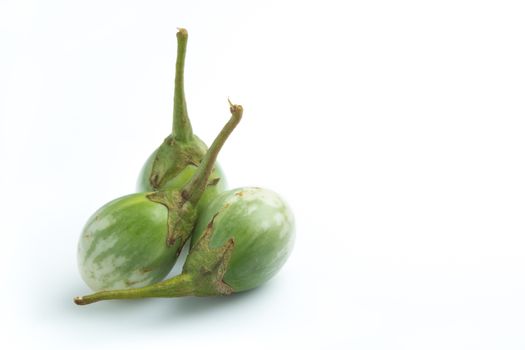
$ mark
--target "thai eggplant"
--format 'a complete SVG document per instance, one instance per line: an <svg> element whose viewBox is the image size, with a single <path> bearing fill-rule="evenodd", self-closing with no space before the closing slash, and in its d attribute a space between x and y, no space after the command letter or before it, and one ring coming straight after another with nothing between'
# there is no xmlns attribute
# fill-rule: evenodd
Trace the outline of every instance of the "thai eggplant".
<svg viewBox="0 0 525 350"><path fill-rule="evenodd" d="M190 179L181 189L133 194L116 199L103 206L89 219L82 233L78 246L78 263L81 274L87 285L94 290L105 290L145 286L163 279L172 268L184 244L189 238L196 223L197 217L196 207L206 189L218 153L228 137L240 121L243 111L242 106L230 104L231 118L218 135L195 172Z"/></svg>

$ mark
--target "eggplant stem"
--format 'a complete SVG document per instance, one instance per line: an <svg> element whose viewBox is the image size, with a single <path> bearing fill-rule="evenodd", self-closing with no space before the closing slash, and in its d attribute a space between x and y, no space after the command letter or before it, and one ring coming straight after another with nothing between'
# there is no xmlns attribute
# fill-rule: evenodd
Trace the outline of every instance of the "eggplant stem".
<svg viewBox="0 0 525 350"><path fill-rule="evenodd" d="M189 119L185 97L184 84L184 71L188 32L183 28L179 28L177 35L177 50L176 71L175 80L174 101L173 114L172 137L181 142L189 142L193 137L193 133L191 123Z"/></svg>
<svg viewBox="0 0 525 350"><path fill-rule="evenodd" d="M195 294L194 287L191 275L187 274L182 274L173 278L149 286L138 288L103 291L84 296L74 297L74 303L78 305L86 305L104 300L125 299L135 299L157 297L162 298L179 297L193 295Z"/></svg>
<svg viewBox="0 0 525 350"><path fill-rule="evenodd" d="M229 120L215 139L205 155L198 168L188 183L181 190L182 197L195 206L205 190L219 152L227 139L240 121L243 113L243 107L240 105L234 105L229 100L231 116Z"/></svg>

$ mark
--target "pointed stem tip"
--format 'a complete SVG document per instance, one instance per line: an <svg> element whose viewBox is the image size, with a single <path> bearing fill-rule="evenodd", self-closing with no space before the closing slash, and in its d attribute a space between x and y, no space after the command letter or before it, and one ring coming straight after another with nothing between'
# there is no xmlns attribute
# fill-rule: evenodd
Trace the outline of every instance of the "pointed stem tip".
<svg viewBox="0 0 525 350"><path fill-rule="evenodd" d="M74 298L74 303L78 305L86 305L104 300L129 299L138 299L156 297L166 298L187 296L196 294L191 276L183 273L167 280L156 283L145 287L116 290L110 290L97 292L89 295L81 296Z"/></svg>
<svg viewBox="0 0 525 350"><path fill-rule="evenodd" d="M228 101L230 105L230 111L233 115L237 115L239 120L240 120L241 117L243 112L243 107L240 105L236 105L231 102L229 98Z"/></svg>
<svg viewBox="0 0 525 350"><path fill-rule="evenodd" d="M176 28L178 29L177 36L178 37L186 37L186 38L188 37L188 33L186 29L184 28L178 27L180 28Z"/></svg>
<svg viewBox="0 0 525 350"><path fill-rule="evenodd" d="M83 297L79 296L80 297L75 297L74 299L74 303L78 305L86 305L85 301L84 301Z"/></svg>
<svg viewBox="0 0 525 350"><path fill-rule="evenodd" d="M196 205L203 193L205 189L219 152L229 136L238 124L240 122L243 112L243 106L232 104L230 100L228 99L230 106L231 117L217 136L205 155L197 170L187 184L182 188L181 192L183 197L194 205Z"/></svg>

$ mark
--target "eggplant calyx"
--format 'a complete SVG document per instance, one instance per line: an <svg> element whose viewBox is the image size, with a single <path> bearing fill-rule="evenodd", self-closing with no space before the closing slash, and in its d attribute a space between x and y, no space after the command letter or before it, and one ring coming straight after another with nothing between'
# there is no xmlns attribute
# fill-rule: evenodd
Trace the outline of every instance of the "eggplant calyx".
<svg viewBox="0 0 525 350"><path fill-rule="evenodd" d="M195 288L195 296L228 295L234 292L233 288L223 281L224 276L228 269L232 254L235 246L235 242L233 237L227 240L225 244L220 247L215 248L210 245L213 232L214 221L217 215L215 215L207 227L203 234L191 249L183 268L183 274L187 274L191 275Z"/></svg>
<svg viewBox="0 0 525 350"><path fill-rule="evenodd" d="M169 180L175 177L185 169L188 165L198 166L206 153L206 149L203 143L194 139L188 142L184 142L176 141L171 134L164 141L157 150L153 161L151 173L149 177L149 181L150 185L153 190L158 190L163 188Z"/></svg>
<svg viewBox="0 0 525 350"><path fill-rule="evenodd" d="M168 211L168 220L167 224L168 230L166 241L167 246L170 247L174 245L179 241L179 249L178 254L190 236L196 221L197 215L196 211L191 202L184 200L179 191L172 191L152 192L146 195L149 200L164 205Z"/></svg>

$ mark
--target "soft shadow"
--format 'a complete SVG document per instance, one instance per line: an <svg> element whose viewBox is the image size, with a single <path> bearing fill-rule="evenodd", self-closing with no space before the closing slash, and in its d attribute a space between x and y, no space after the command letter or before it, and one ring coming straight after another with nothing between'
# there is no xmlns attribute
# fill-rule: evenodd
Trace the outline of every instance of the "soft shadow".
<svg viewBox="0 0 525 350"><path fill-rule="evenodd" d="M152 326L167 325L175 325L179 322L186 322L191 318L207 317L212 314L230 309L234 310L252 305L262 298L269 297L273 294L271 290L275 284L270 281L264 285L252 290L227 296L205 297L191 297L156 299L116 300L103 301L83 306L74 305L73 298L84 293L89 293L85 286L79 284L72 284L67 287L48 294L48 299L45 304L39 304L34 310L38 318L49 323L79 322L98 323L102 320L113 324L117 328L133 326L140 327L144 325Z"/></svg>
<svg viewBox="0 0 525 350"><path fill-rule="evenodd" d="M254 303L259 299L273 294L268 290L272 288L272 283L270 282L255 289L227 296L201 297L188 297L173 299L172 307L166 308L166 312L164 316L172 321L178 319L183 320L187 320L191 318L199 317L220 311L226 309L231 309Z"/></svg>

